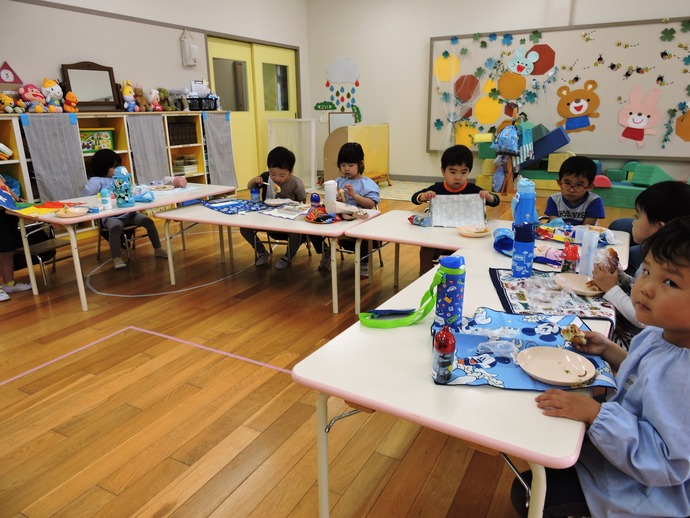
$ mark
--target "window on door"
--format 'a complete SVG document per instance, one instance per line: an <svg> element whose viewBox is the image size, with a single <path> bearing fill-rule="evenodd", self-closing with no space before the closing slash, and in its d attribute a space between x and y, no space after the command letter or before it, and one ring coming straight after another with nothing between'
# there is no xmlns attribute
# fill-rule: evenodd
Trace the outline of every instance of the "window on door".
<svg viewBox="0 0 690 518"><path fill-rule="evenodd" d="M289 111L288 73L288 66L268 63L262 63L264 94L264 106L266 111Z"/></svg>

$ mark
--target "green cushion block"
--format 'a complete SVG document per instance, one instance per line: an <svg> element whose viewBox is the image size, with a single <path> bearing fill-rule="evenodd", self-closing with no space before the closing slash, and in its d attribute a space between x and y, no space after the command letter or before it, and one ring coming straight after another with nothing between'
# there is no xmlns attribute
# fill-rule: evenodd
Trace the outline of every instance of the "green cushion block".
<svg viewBox="0 0 690 518"><path fill-rule="evenodd" d="M532 136L533 142L535 142L546 136L549 132L549 130L542 124L536 124L532 129Z"/></svg>
<svg viewBox="0 0 690 518"><path fill-rule="evenodd" d="M626 182L620 183L612 184L611 188L595 188L591 191L600 196L602 199L605 206L635 209L635 201L637 197L646 188L632 185Z"/></svg>
<svg viewBox="0 0 690 518"><path fill-rule="evenodd" d="M496 155L495 151L491 147L492 142L483 142L478 144L478 159L495 159Z"/></svg>
<svg viewBox="0 0 690 518"><path fill-rule="evenodd" d="M669 175L664 170L657 166L653 165L643 165L639 164L636 168L633 174L632 173L631 183L636 186L646 187L662 181L674 180L674 178Z"/></svg>
<svg viewBox="0 0 690 518"><path fill-rule="evenodd" d="M605 175L613 182L621 182L627 180L627 171L619 169L607 169Z"/></svg>

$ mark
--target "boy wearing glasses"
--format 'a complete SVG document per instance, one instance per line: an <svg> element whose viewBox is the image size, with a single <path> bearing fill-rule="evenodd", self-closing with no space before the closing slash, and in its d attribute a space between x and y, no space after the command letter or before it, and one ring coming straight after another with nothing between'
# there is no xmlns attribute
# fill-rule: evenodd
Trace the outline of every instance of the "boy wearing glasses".
<svg viewBox="0 0 690 518"><path fill-rule="evenodd" d="M605 211L602 199L597 195L591 192L597 169L596 164L590 158L582 156L575 156L567 158L560 167L558 182L561 192L550 196L547 202L545 213L552 220L560 217L566 224L575 225L596 225L597 219L605 217Z"/></svg>

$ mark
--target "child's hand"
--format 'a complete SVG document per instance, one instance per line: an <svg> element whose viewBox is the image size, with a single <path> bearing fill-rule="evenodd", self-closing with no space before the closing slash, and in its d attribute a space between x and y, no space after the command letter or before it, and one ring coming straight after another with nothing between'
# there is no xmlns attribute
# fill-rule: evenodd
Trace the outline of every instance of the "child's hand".
<svg viewBox="0 0 690 518"><path fill-rule="evenodd" d="M591 424L597 416L602 405L587 395L559 390L553 389L549 389L535 399L538 408L542 409L544 415L551 416L564 417L589 424Z"/></svg>
<svg viewBox="0 0 690 518"><path fill-rule="evenodd" d="M481 199L485 200L489 199L493 200L493 194L485 190L481 190L479 193Z"/></svg>
<svg viewBox="0 0 690 518"><path fill-rule="evenodd" d="M610 345L612 344L617 347L618 346L602 334L594 331L590 331L582 330L585 336L586 342L584 345L572 344L573 348L582 353L594 355L603 355Z"/></svg>
<svg viewBox="0 0 690 518"><path fill-rule="evenodd" d="M343 188L343 189L347 195L348 195L354 199L355 192L353 186L350 184L345 184Z"/></svg>
<svg viewBox="0 0 690 518"><path fill-rule="evenodd" d="M419 200L421 201L425 201L427 202L436 197L436 193L433 191L426 191L419 195Z"/></svg>
<svg viewBox="0 0 690 518"><path fill-rule="evenodd" d="M264 183L263 179L261 176L257 176L254 180L255 182L259 187L263 185Z"/></svg>
<svg viewBox="0 0 690 518"><path fill-rule="evenodd" d="M602 264L596 264L594 267L592 277L597 286L603 291L607 292L617 284L619 273L617 269L612 273Z"/></svg>

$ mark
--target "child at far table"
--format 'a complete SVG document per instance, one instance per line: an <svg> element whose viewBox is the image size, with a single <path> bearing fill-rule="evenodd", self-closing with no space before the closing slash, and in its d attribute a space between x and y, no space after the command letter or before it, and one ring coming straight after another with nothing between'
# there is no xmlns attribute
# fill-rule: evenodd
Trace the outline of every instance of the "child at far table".
<svg viewBox="0 0 690 518"><path fill-rule="evenodd" d="M276 147L267 154L267 164L268 170L260 175L251 179L248 183L248 189L260 188L262 193L262 200L275 198L293 200L305 204L307 195L302 180L293 174L296 157L291 151L283 147ZM304 239L304 235L293 233L281 233L269 232L269 236L278 239L287 239L288 243L286 254L275 263L275 267L282 270L289 267L292 259L296 254ZM270 256L261 242L256 240L257 230L245 228L240 228L240 233L245 239L257 252L257 259L254 266L263 266L269 262Z"/></svg>
<svg viewBox="0 0 690 518"><path fill-rule="evenodd" d="M7 214L5 210L0 207L0 278L2 282L2 286L0 290L0 301L6 301L11 299L8 293L24 291L31 289L31 285L27 283L18 283L14 281L14 256L15 250L22 247L20 232L18 228L18 218L14 216ZM13 201L25 201L16 196L5 183L1 174L0 176L0 189L4 197L11 197Z"/></svg>
<svg viewBox="0 0 690 518"><path fill-rule="evenodd" d="M690 185L676 181L666 181L654 184L639 194L635 202L636 217L633 221L632 232L635 242L642 243L675 217L690 216ZM631 339L645 327L636 317L632 300L630 296L631 287L640 274L641 268L636 271L634 277L617 270L611 272L601 264L597 264L594 269L592 278L599 288L604 291L604 298L615 306L617 311L616 326L613 336L614 341L628 349Z"/></svg>
<svg viewBox="0 0 690 518"><path fill-rule="evenodd" d="M351 142L344 144L338 152L337 163L341 176L335 180L338 190L344 194L344 199L338 193L337 200L351 206L367 209L374 209L380 202L380 190L377 183L369 178L363 176L365 169L363 148L359 143ZM369 278L369 243L365 240L361 245L361 263L360 274L361 278ZM319 266L319 271L328 271L330 267L330 250L327 246L323 246L321 262ZM343 249L354 250L355 241L348 238L342 238L338 240ZM312 240L318 252L324 239L319 236L313 236Z"/></svg>
<svg viewBox="0 0 690 518"><path fill-rule="evenodd" d="M109 234L108 238L114 269L122 269L128 265L121 258L122 245L121 236L124 227L133 225L145 227L149 239L154 249L154 256L160 258L168 258L167 252L162 248L160 239L154 220L139 212L134 211L121 215L109 217L102 220L102 225L107 229ZM104 188L114 192L113 178L116 168L122 164L121 157L115 152L109 149L101 149L92 155L91 162L91 176L84 187L82 196L92 196L97 194Z"/></svg>
<svg viewBox="0 0 690 518"><path fill-rule="evenodd" d="M444 181L436 183L412 195L411 202L417 205L428 202L438 195L477 194L491 207L497 207L500 203L499 196L481 188L475 184L466 182L473 166L473 154L465 145L455 145L445 150L441 158L441 171ZM445 251L434 248L420 247L420 267L419 272L420 276L432 268L435 260Z"/></svg>
<svg viewBox="0 0 690 518"><path fill-rule="evenodd" d="M595 162L586 156L572 156L565 160L561 165L557 182L562 193L553 194L548 198L545 212L550 221L561 217L566 224L575 225L596 225L597 219L605 217L605 211L602 199L597 195L591 192L593 188L597 169Z"/></svg>
<svg viewBox="0 0 690 518"><path fill-rule="evenodd" d="M644 242L642 273L632 288L632 298L638 320L649 326L632 340L629 352L599 333L585 331L586 344L575 348L585 353L601 355L615 371L618 390L601 403L585 394L561 390L549 389L535 399L544 415L571 419L585 423L588 427L586 439L575 467L559 470L546 469L547 487L544 516L641 517L690 517L690 442L688 438L690 377L690 217L673 219ZM526 517L524 487L515 479L511 496L516 511Z"/></svg>

